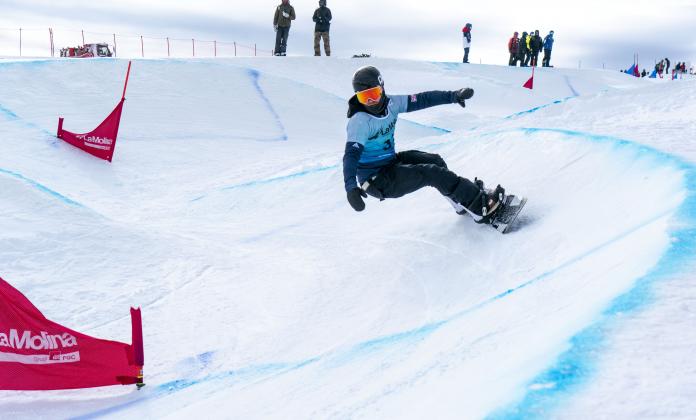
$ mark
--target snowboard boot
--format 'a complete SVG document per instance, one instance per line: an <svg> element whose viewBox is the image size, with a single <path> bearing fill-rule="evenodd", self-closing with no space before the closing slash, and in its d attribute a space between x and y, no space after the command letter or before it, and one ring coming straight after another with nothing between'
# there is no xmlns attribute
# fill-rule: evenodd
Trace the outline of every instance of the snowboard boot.
<svg viewBox="0 0 696 420"><path fill-rule="evenodd" d="M505 198L505 190L499 184L493 191L485 189L483 181L475 178L475 183L479 188L479 193L472 202L465 206L463 211L457 213L460 214L469 213L476 223L485 224L490 224L492 221L497 211L501 208Z"/></svg>

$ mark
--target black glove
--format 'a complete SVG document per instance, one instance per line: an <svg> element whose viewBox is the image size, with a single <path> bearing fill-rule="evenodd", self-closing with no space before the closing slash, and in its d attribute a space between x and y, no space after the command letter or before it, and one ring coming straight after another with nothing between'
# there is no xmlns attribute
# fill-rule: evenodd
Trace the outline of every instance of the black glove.
<svg viewBox="0 0 696 420"><path fill-rule="evenodd" d="M460 106L465 107L465 100L467 100L471 98L474 94L474 90L470 88L464 88L453 92L453 94L454 102L459 104Z"/></svg>
<svg viewBox="0 0 696 420"><path fill-rule="evenodd" d="M359 212L365 210L365 204L362 197L367 197L367 195L360 187L356 187L351 190L347 192L347 198L349 203L354 210Z"/></svg>

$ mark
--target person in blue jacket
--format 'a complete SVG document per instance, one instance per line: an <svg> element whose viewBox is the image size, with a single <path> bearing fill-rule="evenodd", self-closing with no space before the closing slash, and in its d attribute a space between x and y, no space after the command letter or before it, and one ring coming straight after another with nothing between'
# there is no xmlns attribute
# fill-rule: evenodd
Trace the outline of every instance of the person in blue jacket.
<svg viewBox="0 0 696 420"><path fill-rule="evenodd" d="M552 29L544 39L543 45L544 51L544 56L542 60L542 67L550 67L550 62L551 56L554 40L554 32Z"/></svg>
<svg viewBox="0 0 696 420"><path fill-rule="evenodd" d="M473 182L450 171L440 155L414 150L395 152L395 130L398 114L404 112L412 112L435 106L456 103L465 108L465 101L473 97L474 89L466 88L454 91L431 91L410 95L386 95L384 84L380 71L371 65L357 69L352 81L355 94L349 101L347 132L347 141L343 158L344 184L348 202L355 211L365 210L364 198L369 195L381 200L400 197L427 186L436 188L452 205L459 214L470 214L477 223L490 223L504 195L504 190L499 184L494 191L486 190L482 181L477 179Z"/></svg>

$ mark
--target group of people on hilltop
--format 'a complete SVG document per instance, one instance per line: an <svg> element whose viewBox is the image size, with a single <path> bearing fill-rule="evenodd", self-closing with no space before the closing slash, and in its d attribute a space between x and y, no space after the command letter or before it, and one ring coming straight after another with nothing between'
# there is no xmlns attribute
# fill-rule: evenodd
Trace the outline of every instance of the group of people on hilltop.
<svg viewBox="0 0 696 420"><path fill-rule="evenodd" d="M661 60L655 64L653 75L649 76L652 78L658 76L662 78L664 74L669 74L670 62L669 58L664 58L666 59ZM673 69L673 73L678 74L687 74L687 69L685 62L678 62ZM645 77L649 75L645 68L640 73L640 77ZM693 73L693 67L689 70ZM630 73L627 70L622 72Z"/></svg>
<svg viewBox="0 0 696 420"><path fill-rule="evenodd" d="M654 69L657 74L661 77L663 77L663 74L668 75L669 73L671 63L668 58L665 58L656 63ZM686 73L686 64L679 61L673 69L674 73Z"/></svg>
<svg viewBox="0 0 696 420"><path fill-rule="evenodd" d="M521 67L534 66L538 66L538 56L543 49L544 54L542 61L542 67L551 67L550 62L554 39L554 32L552 29L547 36L542 39L539 33L539 29L534 31L523 32L521 37L519 37L519 32L515 32L508 42L508 50L510 55L509 62L509 66L517 66L518 61Z"/></svg>
<svg viewBox="0 0 696 420"><path fill-rule="evenodd" d="M274 56L286 56L287 42L292 20L296 20L296 14L294 8L288 0L282 0L281 4L276 7L273 23L276 34L276 40L274 52ZM332 18L331 11L326 5L326 0L319 0L319 8L316 9L313 15L313 21L315 22L314 43L314 48L315 56L321 56L320 41L323 40L324 50L326 57L331 55L329 30Z"/></svg>

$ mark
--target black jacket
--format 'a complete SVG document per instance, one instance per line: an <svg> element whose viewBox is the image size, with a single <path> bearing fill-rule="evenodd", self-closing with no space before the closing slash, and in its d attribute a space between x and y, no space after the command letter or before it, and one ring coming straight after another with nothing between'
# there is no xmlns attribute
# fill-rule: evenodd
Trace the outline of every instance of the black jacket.
<svg viewBox="0 0 696 420"><path fill-rule="evenodd" d="M534 53L541 51L541 50L543 46L543 42L542 38L538 35L533 35L530 41L530 45L531 49Z"/></svg>
<svg viewBox="0 0 696 420"><path fill-rule="evenodd" d="M330 22L332 18L331 12L329 8L325 6L323 6L316 9L313 16L313 21L316 23L315 28L315 32L329 32L330 26Z"/></svg>

